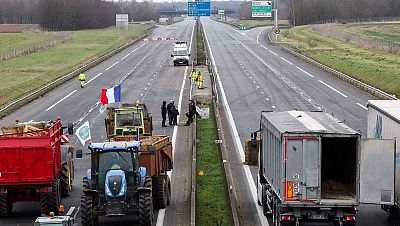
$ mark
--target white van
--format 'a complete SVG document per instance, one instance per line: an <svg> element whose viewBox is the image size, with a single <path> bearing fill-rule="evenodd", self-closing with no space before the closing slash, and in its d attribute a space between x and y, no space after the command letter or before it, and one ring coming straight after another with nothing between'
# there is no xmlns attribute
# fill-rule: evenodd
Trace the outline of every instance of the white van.
<svg viewBox="0 0 400 226"><path fill-rule="evenodd" d="M188 53L188 49L187 42L175 42L174 45L173 54L171 54L171 57L173 57L174 66L180 65L184 65L189 66L189 60L190 54Z"/></svg>

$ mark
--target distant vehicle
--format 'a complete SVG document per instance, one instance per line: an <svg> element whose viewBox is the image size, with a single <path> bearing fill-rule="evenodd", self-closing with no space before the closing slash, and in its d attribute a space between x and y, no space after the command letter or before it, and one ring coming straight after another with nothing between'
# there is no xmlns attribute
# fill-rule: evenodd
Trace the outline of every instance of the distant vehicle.
<svg viewBox="0 0 400 226"><path fill-rule="evenodd" d="M272 216L273 225L295 226L301 224L313 223L313 225L319 225L327 223L343 226L353 226L356 222L356 209L360 203L377 204L393 204L394 198L393 189L393 180L395 144L394 140L384 140L362 139L360 134L329 114L322 112L287 111L289 112L261 112L260 130L252 134L252 140L246 143L246 149L259 147L259 171L257 181L257 197L265 216ZM261 140L257 141L258 132Z"/></svg>
<svg viewBox="0 0 400 226"><path fill-rule="evenodd" d="M386 211L390 213L390 218L393 222L395 226L399 226L400 224L400 162L398 161L400 152L400 142L397 140L400 139L400 100L368 100L368 108L367 115L368 119L367 132L367 137L375 139L392 139L396 138L396 161L395 170L395 202L391 205L382 205L381 208Z"/></svg>
<svg viewBox="0 0 400 226"><path fill-rule="evenodd" d="M11 213L13 203L29 201L40 201L42 213L47 215L51 212L58 213L58 208L61 201L61 196L68 196L72 188L72 181L74 177L73 154L74 151L72 146L64 146L62 145L66 135L63 134L64 127L62 127L61 120L55 121L19 123L13 126L3 127L0 136L0 154L1 158L0 165L0 217L8 217ZM68 130L68 134L73 134L73 126L69 123Z"/></svg>
<svg viewBox="0 0 400 226"><path fill-rule="evenodd" d="M173 54L171 54L171 57L173 57L174 66L180 65L184 65L188 66L189 64L189 60L190 56L187 44L187 42L176 42L174 43Z"/></svg>

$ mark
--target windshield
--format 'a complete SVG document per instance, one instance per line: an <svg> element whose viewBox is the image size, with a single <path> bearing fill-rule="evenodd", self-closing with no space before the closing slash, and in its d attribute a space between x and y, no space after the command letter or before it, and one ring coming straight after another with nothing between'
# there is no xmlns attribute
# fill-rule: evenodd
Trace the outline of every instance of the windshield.
<svg viewBox="0 0 400 226"><path fill-rule="evenodd" d="M116 122L117 126L117 127L136 126L141 126L142 124L142 120L141 113L136 113L133 112L129 113L117 114Z"/></svg>
<svg viewBox="0 0 400 226"><path fill-rule="evenodd" d="M134 153L124 152L110 151L112 152L105 152L100 154L99 157L99 186L100 188L104 187L105 177L105 176L110 169L116 169L120 168L122 170L126 172L134 172Z"/></svg>
<svg viewBox="0 0 400 226"><path fill-rule="evenodd" d="M176 50L175 52L174 50L174 55L177 56L187 56L187 50Z"/></svg>

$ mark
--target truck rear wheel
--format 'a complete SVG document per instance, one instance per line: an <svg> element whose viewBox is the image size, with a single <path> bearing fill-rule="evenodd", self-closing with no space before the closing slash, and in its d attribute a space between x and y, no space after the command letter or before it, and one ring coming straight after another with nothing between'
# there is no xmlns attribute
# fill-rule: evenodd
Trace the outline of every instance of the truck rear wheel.
<svg viewBox="0 0 400 226"><path fill-rule="evenodd" d="M93 215L92 209L93 211L93 205L92 198L91 196L83 195L81 197L81 206L80 210L81 214L81 220L82 226L92 226L98 223L98 217Z"/></svg>
<svg viewBox="0 0 400 226"><path fill-rule="evenodd" d="M153 191L152 189L153 195L153 202L154 208L158 209L162 209L166 208L168 200L168 195L167 182L164 176L162 175L158 176L160 177L154 177L153 182Z"/></svg>
<svg viewBox="0 0 400 226"><path fill-rule="evenodd" d="M151 192L142 192L140 193L139 194L139 218L140 226L151 226L153 221L153 206L152 201Z"/></svg>
<svg viewBox="0 0 400 226"><path fill-rule="evenodd" d="M60 177L61 187L61 194L63 197L67 197L69 196L72 189L72 174L71 172L69 176L68 162L64 162L61 167Z"/></svg>
<svg viewBox="0 0 400 226"><path fill-rule="evenodd" d="M2 194L4 195L0 195L0 217L9 217L11 215L12 209L12 203L8 201L7 196L6 194Z"/></svg>
<svg viewBox="0 0 400 226"><path fill-rule="evenodd" d="M42 214L46 214L47 216L50 212L54 212L57 216L58 214L58 209L61 199L60 185L60 181L58 179L54 181L52 185L52 191L49 193L43 193L40 195L41 209Z"/></svg>

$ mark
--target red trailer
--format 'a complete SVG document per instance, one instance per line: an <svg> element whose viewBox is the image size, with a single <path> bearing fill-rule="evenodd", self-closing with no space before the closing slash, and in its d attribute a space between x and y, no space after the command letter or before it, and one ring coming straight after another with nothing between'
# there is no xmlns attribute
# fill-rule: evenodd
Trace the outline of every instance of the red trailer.
<svg viewBox="0 0 400 226"><path fill-rule="evenodd" d="M0 217L6 217L10 216L13 203L25 201L40 201L42 213L47 215L50 211L57 213L60 202L61 194L68 195L72 186L73 172L73 164L72 160L73 148L62 148L62 141L63 129L60 119L54 122L39 122L19 123L14 126L8 127L3 127L0 136ZM69 133L73 132L72 125L69 129Z"/></svg>

